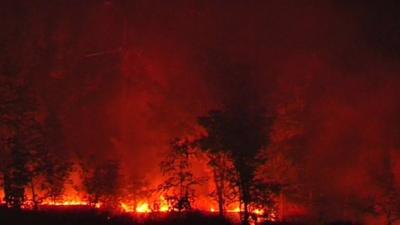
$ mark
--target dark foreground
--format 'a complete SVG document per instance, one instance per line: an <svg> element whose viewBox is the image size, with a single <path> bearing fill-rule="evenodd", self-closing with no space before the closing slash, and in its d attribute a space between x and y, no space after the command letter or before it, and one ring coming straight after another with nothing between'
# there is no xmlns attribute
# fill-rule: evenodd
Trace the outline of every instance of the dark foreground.
<svg viewBox="0 0 400 225"><path fill-rule="evenodd" d="M208 225L234 225L236 224L224 218L218 217L217 215L194 212L182 214L167 214L163 213L157 214L140 215L136 216L131 214L122 214L116 215L92 209L88 209L70 208L53 210L31 211L19 211L2 208L0 210L0 225ZM309 223L291 222L265 222L260 225L309 225ZM342 222L337 222L333 223L327 223L327 225L353 225L352 223Z"/></svg>

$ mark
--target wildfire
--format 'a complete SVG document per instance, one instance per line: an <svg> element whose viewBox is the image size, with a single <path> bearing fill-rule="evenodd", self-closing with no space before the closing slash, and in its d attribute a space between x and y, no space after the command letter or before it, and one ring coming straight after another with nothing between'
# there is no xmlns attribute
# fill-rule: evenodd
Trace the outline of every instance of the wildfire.
<svg viewBox="0 0 400 225"><path fill-rule="evenodd" d="M89 202L77 199L73 200L69 200L57 201L45 201L41 203L41 205L58 206L76 206L89 205ZM96 203L94 206L95 208L99 208L101 207L101 203Z"/></svg>
<svg viewBox="0 0 400 225"><path fill-rule="evenodd" d="M164 196L160 196L160 207L159 211L161 212L165 212L169 211L170 207L168 203L165 199Z"/></svg>
<svg viewBox="0 0 400 225"><path fill-rule="evenodd" d="M136 212L141 213L147 213L151 212L151 210L148 203L146 202L142 202L144 203L139 203L137 207L136 208Z"/></svg>
<svg viewBox="0 0 400 225"><path fill-rule="evenodd" d="M66 205L64 206L85 205L89 204L85 201L77 200L70 200L68 201L46 201L42 202L42 205L46 205L61 206Z"/></svg>
<svg viewBox="0 0 400 225"><path fill-rule="evenodd" d="M240 208L241 207L237 207L233 209L228 209L227 212L232 212L239 213L241 211Z"/></svg>
<svg viewBox="0 0 400 225"><path fill-rule="evenodd" d="M258 215L262 215L266 212L264 211L266 210L257 208L253 210L251 210L251 213ZM232 209L228 209L227 212L234 213L238 213L242 212L242 211L239 206L237 207ZM210 210L211 212L213 211L211 210ZM213 209L212 207L211 209Z"/></svg>
<svg viewBox="0 0 400 225"><path fill-rule="evenodd" d="M134 207L131 205L121 202L120 206L123 211L126 212L134 212Z"/></svg>
<svg viewBox="0 0 400 225"><path fill-rule="evenodd" d="M264 214L264 210L262 209L256 209L252 211L253 213L259 215L263 215Z"/></svg>
<svg viewBox="0 0 400 225"><path fill-rule="evenodd" d="M160 212L167 212L170 210L170 206L168 202L165 200L164 196L160 196L159 200L156 205L155 203L154 206L155 207L151 207L148 201L144 200L139 201L139 203L135 205L136 204L130 204L125 202L121 202L120 204L121 210L128 213L132 212L141 213Z"/></svg>
<svg viewBox="0 0 400 225"><path fill-rule="evenodd" d="M145 214L153 212L169 212L173 208L162 194L157 200L151 202L147 200L141 200L135 204L129 201L121 201L119 204L121 211L128 213L143 213ZM45 200L39 203L42 206L85 206L97 208L101 208L103 204L99 203L93 204L79 197L75 196L69 196L63 199L54 201L50 200ZM251 209L251 213L258 215L265 215L265 209ZM233 213L239 213L243 210L238 206L226 210L226 212ZM28 201L21 207L29 209L33 208L33 204L32 201ZM218 209L215 208L215 206L209 205L208 211L212 213L218 212ZM275 216L271 215L273 217Z"/></svg>

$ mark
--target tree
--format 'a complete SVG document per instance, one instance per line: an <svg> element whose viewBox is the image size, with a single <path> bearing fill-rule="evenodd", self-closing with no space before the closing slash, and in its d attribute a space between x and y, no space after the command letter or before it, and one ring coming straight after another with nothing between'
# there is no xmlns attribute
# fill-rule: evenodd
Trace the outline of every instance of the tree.
<svg viewBox="0 0 400 225"><path fill-rule="evenodd" d="M41 161L43 153L43 132L37 118L38 105L34 94L25 80L1 76L0 79L0 112L1 130L3 134L1 137L1 155L2 157L1 170L3 174L3 182L6 205L19 209L25 200L25 187L32 182L33 178L38 175L41 167Z"/></svg>
<svg viewBox="0 0 400 225"><path fill-rule="evenodd" d="M270 203L269 208L274 208L275 212L279 212L279 218L282 220L284 216L284 197L288 197L294 200L298 200L299 196L298 183L297 179L298 179L297 169L289 159L282 153L275 150L277 149L269 149L269 151L262 152L261 157L265 157L267 162L259 167L257 171L256 178L258 184L268 193L267 200ZM278 199L279 197L279 211L277 205Z"/></svg>
<svg viewBox="0 0 400 225"><path fill-rule="evenodd" d="M160 190L165 193L166 199L170 204L172 208L171 210L176 210L180 211L187 210L191 210L191 205L194 200L195 196L195 191L194 187L202 182L202 179L194 176L191 170L190 158L194 155L194 151L189 142L186 140L176 138L170 142L171 147L170 152L166 155L165 159L160 163L160 168L164 176L168 176L164 182L159 187Z"/></svg>
<svg viewBox="0 0 400 225"><path fill-rule="evenodd" d="M121 192L121 188L120 163L115 160L107 160L101 163L100 163L93 168L84 168L84 174L83 186L88 196L89 202L94 205L100 203L107 208L116 209L114 208L119 208L119 199Z"/></svg>
<svg viewBox="0 0 400 225"><path fill-rule="evenodd" d="M228 205L236 200L238 195L236 186L235 185L237 182L237 175L234 170L231 158L224 152L218 151L215 149L211 149L207 148L207 143L204 143L204 139L195 140L195 144L199 146L202 151L206 152L208 159L208 165L212 170L212 175L215 188L211 195L217 201L219 214L221 216L223 216L226 208Z"/></svg>
<svg viewBox="0 0 400 225"><path fill-rule="evenodd" d="M44 197L50 197L51 201L55 202L64 194L65 184L67 181L72 169L72 163L63 159L53 155L54 156L48 156L48 160L44 168L43 174L44 180L41 188L46 192Z"/></svg>
<svg viewBox="0 0 400 225"><path fill-rule="evenodd" d="M22 147L21 140L17 139L13 139L13 149L3 172L5 200L7 206L15 208L20 208L25 200L25 188L28 184L30 180L29 172L27 166L28 165L30 156L24 151Z"/></svg>
<svg viewBox="0 0 400 225"><path fill-rule="evenodd" d="M307 135L309 124L307 114L309 109L309 105L307 101L307 91L311 80L302 78L294 80L292 76L288 77L282 76L277 83L278 87L274 95L277 103L275 106L275 117L270 134L270 143L268 147L262 151L260 155L266 163L262 164L257 171L257 179L265 185L280 185L279 192L272 195L278 195L276 201L280 203L276 205L278 214L280 219L284 219L285 200L288 199L291 203L295 203L301 206L310 202L310 188L306 185L306 181L310 179L309 173L305 172L307 159L309 153L305 136Z"/></svg>
<svg viewBox="0 0 400 225"><path fill-rule="evenodd" d="M131 176L126 182L124 186L124 200L126 200L130 201L131 205L133 206L133 210L136 212L137 207L140 200L149 198L153 191L148 188L148 182L141 176Z"/></svg>
<svg viewBox="0 0 400 225"><path fill-rule="evenodd" d="M55 112L49 112L44 122L44 127L46 139L46 153L44 157L45 161L43 167L42 175L44 179L44 182L42 182L41 189L45 191L45 197L49 197L54 203L63 194L66 182L69 176L72 169L72 163L70 162L68 154L66 154L65 150L64 141L64 137L62 131L62 127L58 118Z"/></svg>
<svg viewBox="0 0 400 225"><path fill-rule="evenodd" d="M243 205L243 217L242 221L245 225L249 223L249 205L252 201L251 196L251 187L253 183L256 169L258 165L256 157L260 149L268 145L269 141L268 136L270 127L272 122L272 118L267 118L262 110L250 110L234 108L230 108L224 111L212 111L206 116L198 118L198 123L206 130L207 134L201 141L203 148L223 152L230 156L232 159L234 167L238 176L237 185L240 195L240 201Z"/></svg>

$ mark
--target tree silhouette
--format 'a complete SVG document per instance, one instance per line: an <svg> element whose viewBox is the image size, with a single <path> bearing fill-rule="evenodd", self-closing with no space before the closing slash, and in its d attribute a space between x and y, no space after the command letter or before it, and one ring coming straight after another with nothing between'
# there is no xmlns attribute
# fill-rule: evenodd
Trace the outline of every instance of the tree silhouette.
<svg viewBox="0 0 400 225"><path fill-rule="evenodd" d="M257 163L256 156L261 148L265 147L269 142L268 136L270 127L273 120L265 116L263 111L253 110L229 109L225 111L212 111L206 116L198 118L198 123L206 130L207 134L201 141L203 148L218 152L224 152L232 158L234 167L238 176L237 185L240 195L240 201L243 205L243 216L242 221L245 225L249 223L249 205L252 201L251 188L253 184Z"/></svg>
<svg viewBox="0 0 400 225"><path fill-rule="evenodd" d="M25 198L25 188L30 181L30 176L28 168L30 157L28 153L24 150L22 142L19 138L15 138L13 142L14 147L11 153L10 157L3 173L3 181L5 197L5 201L8 207L20 208L24 202Z"/></svg>
<svg viewBox="0 0 400 225"><path fill-rule="evenodd" d="M131 176L125 181L124 190L124 201L128 200L133 206L133 210L136 211L138 204L140 200L149 198L154 190L149 189L148 187L148 183L143 176Z"/></svg>
<svg viewBox="0 0 400 225"><path fill-rule="evenodd" d="M208 157L208 165L212 170L212 176L215 188L210 194L212 198L216 199L218 205L219 216L223 216L225 212L227 206L237 200L238 196L238 192L236 184L237 182L237 174L233 166L231 158L225 153L220 151L216 151L208 149L203 145L202 141L196 141L197 145L199 145L200 149L206 152Z"/></svg>
<svg viewBox="0 0 400 225"><path fill-rule="evenodd" d="M295 202L297 201L304 202L307 200L299 199L304 195L300 190L298 178L298 170L292 161L291 161L281 153L276 151L276 149L269 149L269 151L265 151L266 154L261 156L262 157L268 158L268 161L259 167L257 171L256 178L257 182L267 195L264 196L265 201L270 203L268 208L274 209L274 214L278 214L280 219L282 220L284 216L284 203L285 198L289 198L291 201ZM279 198L279 206L277 203Z"/></svg>
<svg viewBox="0 0 400 225"><path fill-rule="evenodd" d="M170 142L171 147L170 152L166 156L164 160L160 164L160 168L163 174L167 177L163 184L159 185L159 190L165 193L166 200L170 203L170 206L172 206L172 210L184 211L185 210L191 210L191 204L194 200L195 196L195 191L194 187L202 182L202 179L194 176L191 170L190 158L194 155L194 151L190 143L186 140L176 138Z"/></svg>
<svg viewBox="0 0 400 225"><path fill-rule="evenodd" d="M84 168L84 174L83 186L88 196L90 204L94 205L98 203L102 203L105 207L114 209L119 207L118 203L121 192L121 187L120 164L117 160L107 160L101 163L100 163L93 168Z"/></svg>
<svg viewBox="0 0 400 225"><path fill-rule="evenodd" d="M64 191L65 184L69 176L72 169L72 164L69 159L69 155L66 153L64 143L64 137L62 131L62 127L58 117L57 117L55 112L50 111L47 116L44 122L44 130L46 139L45 143L46 153L44 157L43 168L42 175L44 179L40 188L45 191L45 197L49 197L54 203L59 197L61 197Z"/></svg>
<svg viewBox="0 0 400 225"><path fill-rule="evenodd" d="M32 182L34 177L38 175L41 168L41 161L44 150L43 145L43 130L37 119L38 104L35 96L29 85L25 80L1 76L0 79L0 111L1 131L4 135L1 135L1 171L3 175L3 183L5 196L5 200L8 206L16 208L20 208L25 199L25 187Z"/></svg>

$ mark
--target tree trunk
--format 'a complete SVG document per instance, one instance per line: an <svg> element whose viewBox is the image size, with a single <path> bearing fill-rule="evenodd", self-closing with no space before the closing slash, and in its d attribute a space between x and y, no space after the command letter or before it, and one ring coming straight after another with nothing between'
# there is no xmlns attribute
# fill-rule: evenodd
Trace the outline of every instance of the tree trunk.
<svg viewBox="0 0 400 225"><path fill-rule="evenodd" d="M214 177L216 188L218 203L219 215L222 216L224 215L224 198L223 193L224 195L224 189L223 182L222 178L218 179L217 174L217 172L214 172Z"/></svg>
<svg viewBox="0 0 400 225"><path fill-rule="evenodd" d="M216 160L218 165L220 165L220 168L216 167L214 167L213 172L214 180L217 196L219 214L220 216L224 216L224 209L225 203L224 194L225 190L224 186L225 180L225 161L222 155L218 155L214 160Z"/></svg>
<svg viewBox="0 0 400 225"><path fill-rule="evenodd" d="M241 198L242 196L241 202L243 202L243 213L242 224L245 225L249 225L249 213L248 209L249 203L249 198L248 187L244 184L241 181L241 193L242 191Z"/></svg>
<svg viewBox="0 0 400 225"><path fill-rule="evenodd" d="M224 216L224 203L223 190L222 187L220 191L218 191L218 200L219 214L220 216Z"/></svg>
<svg viewBox="0 0 400 225"><path fill-rule="evenodd" d="M249 215L248 206L248 202L246 201L244 201L243 206L244 206L243 209L244 210L243 213L243 219L242 224L245 225L249 225Z"/></svg>

